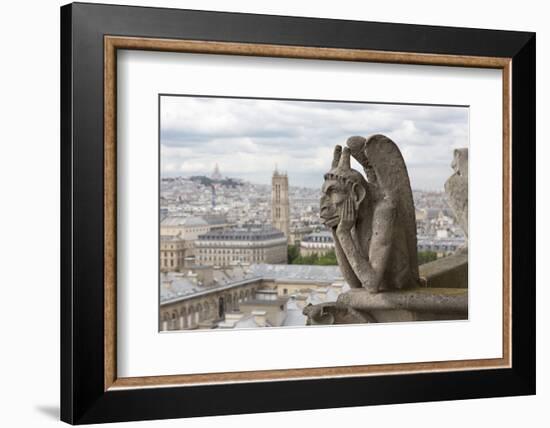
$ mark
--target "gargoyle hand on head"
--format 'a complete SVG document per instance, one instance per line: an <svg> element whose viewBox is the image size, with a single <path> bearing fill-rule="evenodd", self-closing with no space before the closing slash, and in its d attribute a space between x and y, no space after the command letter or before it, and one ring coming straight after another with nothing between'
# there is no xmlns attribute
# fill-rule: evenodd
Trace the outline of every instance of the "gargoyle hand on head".
<svg viewBox="0 0 550 428"><path fill-rule="evenodd" d="M343 203L342 211L339 222L337 227L336 232L339 235L346 233L349 233L354 226L357 220L357 216L355 210L355 206L354 202L351 197L348 197Z"/></svg>

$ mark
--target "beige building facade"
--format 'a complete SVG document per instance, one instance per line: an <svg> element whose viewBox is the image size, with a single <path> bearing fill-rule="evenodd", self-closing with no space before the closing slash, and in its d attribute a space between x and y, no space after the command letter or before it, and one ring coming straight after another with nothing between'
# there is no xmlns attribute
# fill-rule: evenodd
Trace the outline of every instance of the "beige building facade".
<svg viewBox="0 0 550 428"><path fill-rule="evenodd" d="M310 234L314 231L313 227L309 226L299 226L291 228L290 233L289 244L294 245L299 245L300 241L306 236Z"/></svg>
<svg viewBox="0 0 550 428"><path fill-rule="evenodd" d="M327 231L323 231L321 232L317 232L304 236L300 242L300 256L307 256L315 254L322 256L335 249L334 240L331 232Z"/></svg>
<svg viewBox="0 0 550 428"><path fill-rule="evenodd" d="M177 271L196 263L196 256L195 243L199 236L214 230L222 230L229 225L224 217L213 215L206 215L201 217L168 216L161 221L160 228L160 269L162 272L173 271Z"/></svg>
<svg viewBox="0 0 550 428"><path fill-rule="evenodd" d="M174 216L172 217L166 217L161 223L160 227L161 231L160 232L162 236L178 236L182 239L190 241L196 240L199 235L206 233L210 230L208 222L200 217L184 217Z"/></svg>
<svg viewBox="0 0 550 428"><path fill-rule="evenodd" d="M194 258L193 246L192 242L181 239L179 236L161 236L160 241L160 271L176 271L181 269L190 263L192 263Z"/></svg>
<svg viewBox="0 0 550 428"><path fill-rule="evenodd" d="M287 240L282 232L270 226L251 226L249 227L231 228L218 231L212 231L199 237L195 242L197 262L201 265L220 266L229 266L237 264L267 263L271 264L287 263Z"/></svg>

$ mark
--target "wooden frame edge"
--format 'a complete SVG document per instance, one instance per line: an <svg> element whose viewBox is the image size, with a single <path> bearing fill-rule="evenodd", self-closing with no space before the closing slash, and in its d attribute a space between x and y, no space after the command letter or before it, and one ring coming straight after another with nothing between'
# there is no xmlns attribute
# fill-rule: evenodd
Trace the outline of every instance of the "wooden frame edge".
<svg viewBox="0 0 550 428"><path fill-rule="evenodd" d="M116 359L116 233L116 192L117 188L116 137L116 47L105 39L104 44L104 184L104 325L104 389L106 390L115 382L117 366Z"/></svg>
<svg viewBox="0 0 550 428"><path fill-rule="evenodd" d="M503 129L503 216L503 303L503 358L506 362L508 368L512 366L512 264L512 152L512 61L510 58L504 66L502 71L503 119L502 123Z"/></svg>
<svg viewBox="0 0 550 428"><path fill-rule="evenodd" d="M216 54L303 59L374 62L404 64L427 65L437 65L484 68L504 68L510 60L509 58L417 53L337 48L331 48L284 45L187 40L114 36L104 36L105 45L116 49L147 50L205 54Z"/></svg>
<svg viewBox="0 0 550 428"><path fill-rule="evenodd" d="M511 58L429 54L314 47L241 43L112 36L104 36L104 267L104 391L133 388L179 386L245 382L284 381L319 378L358 377L384 374L389 375L426 372L463 371L473 369L487 369L510 368L512 359L511 308L511 183L511 83L512 75ZM273 370L141 377L117 378L116 371L116 165L116 49L144 50L176 52L328 60L467 67L502 69L503 75L503 327L503 358L432 362Z"/></svg>
<svg viewBox="0 0 550 428"><path fill-rule="evenodd" d="M416 373L459 371L469 370L473 367L477 369L497 369L507 367L503 359L486 359L484 360L464 360L437 362L409 363L353 366L310 368L302 369L289 369L237 372L212 373L198 374L119 378L110 386L108 390L130 389L146 387L191 386L214 384L258 382L269 381L288 381L310 379L361 377L380 375L398 375Z"/></svg>

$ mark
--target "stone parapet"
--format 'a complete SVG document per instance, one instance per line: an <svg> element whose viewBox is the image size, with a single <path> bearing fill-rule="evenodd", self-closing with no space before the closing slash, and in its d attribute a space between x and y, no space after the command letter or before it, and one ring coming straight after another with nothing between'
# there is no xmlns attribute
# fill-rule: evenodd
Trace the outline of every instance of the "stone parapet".
<svg viewBox="0 0 550 428"><path fill-rule="evenodd" d="M357 310L373 311L388 310L405 310L417 312L444 313L467 313L468 307L468 290L463 288L462 289L442 288L419 288L415 289L387 292L383 292L374 294L362 289L351 290L339 296L338 302L343 304L348 305Z"/></svg>
<svg viewBox="0 0 550 428"><path fill-rule="evenodd" d="M329 302L318 305L309 305L304 309L304 313L308 318L308 324L340 324L421 321L450 320L463 320L468 318L468 288L431 288L423 287L414 289L398 290L389 292L371 293L364 289L354 289L340 295L336 302Z"/></svg>
<svg viewBox="0 0 550 428"><path fill-rule="evenodd" d="M419 275L422 283L425 287L432 288L468 288L468 252L464 250L455 254L424 264L419 267Z"/></svg>

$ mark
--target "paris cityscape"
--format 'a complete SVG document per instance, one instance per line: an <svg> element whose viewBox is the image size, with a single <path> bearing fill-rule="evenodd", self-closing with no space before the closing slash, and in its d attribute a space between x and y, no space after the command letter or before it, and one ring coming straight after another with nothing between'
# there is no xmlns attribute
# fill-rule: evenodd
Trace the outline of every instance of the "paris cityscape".
<svg viewBox="0 0 550 428"><path fill-rule="evenodd" d="M183 97L166 96L161 105L161 139L159 284L160 292L159 331L167 331L306 326L307 317L302 312L307 305L335 301L339 295L349 289L337 264L332 233L320 220L321 183L328 157L335 141L343 141L368 118L382 118L379 127L392 135L403 135L410 144L401 146L405 157L412 157L410 173L415 207L419 264L448 256L465 245L466 239L451 210L442 184L451 173L452 147L467 146L467 114L456 108L434 108L410 106L361 105ZM442 148L437 137L445 130L456 140ZM303 110L302 122L314 121L324 126L305 127L294 124ZM345 112L346 124L334 120L340 111ZM324 141L313 151L311 141Z"/></svg>
<svg viewBox="0 0 550 428"><path fill-rule="evenodd" d="M319 213L320 189L292 186L286 173L275 169L272 174L272 185L257 184L230 177L224 177L217 164L210 176L174 177L161 179L160 231L161 330L177 330L203 328L232 328L304 326L306 318L301 312L306 305L335 300L338 295L348 289L337 266L332 235L320 222ZM444 191L425 191L417 190L413 192L416 211L419 258L421 263L451 254L465 243L464 234L456 224ZM183 301L189 302L184 313L173 310Z"/></svg>

